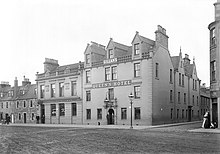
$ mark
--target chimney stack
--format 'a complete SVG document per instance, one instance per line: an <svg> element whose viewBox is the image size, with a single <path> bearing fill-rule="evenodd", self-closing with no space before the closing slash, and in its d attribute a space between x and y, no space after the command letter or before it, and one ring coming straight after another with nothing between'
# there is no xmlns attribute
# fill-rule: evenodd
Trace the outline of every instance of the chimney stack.
<svg viewBox="0 0 220 154"><path fill-rule="evenodd" d="M169 38L166 34L166 28L165 30L162 26L158 25L158 28L155 33L156 35L156 43L158 43L162 45L163 46L168 49L168 38Z"/></svg>

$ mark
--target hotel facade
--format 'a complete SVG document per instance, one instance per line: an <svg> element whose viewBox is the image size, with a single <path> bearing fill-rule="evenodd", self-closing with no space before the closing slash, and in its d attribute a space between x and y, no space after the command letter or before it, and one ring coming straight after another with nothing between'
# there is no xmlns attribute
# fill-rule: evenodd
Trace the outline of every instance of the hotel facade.
<svg viewBox="0 0 220 154"><path fill-rule="evenodd" d="M210 83L211 101L211 119L214 124L214 122L218 123L218 129L220 126L220 83L220 41L219 43L220 37L219 38L220 30L220 0L216 0L218 1L214 4L215 8L215 21L209 24L208 28L210 32L210 40L209 38L210 46Z"/></svg>
<svg viewBox="0 0 220 154"><path fill-rule="evenodd" d="M100 44L93 42L87 45L84 54L84 63L79 63L63 66L59 66L58 61L46 58L44 64L44 73L37 74L38 103L40 104L40 116L46 118L41 123L56 123L104 125L130 125L131 121L135 125L152 125L199 120L202 118L200 99L200 81L197 75L195 60L191 62L188 55L182 56L181 49L178 56L171 56L168 47L168 36L164 27L158 26L155 35L155 41L142 36L137 31L130 45L124 45L116 42L110 39L106 47ZM131 101L128 97L131 93L134 97Z"/></svg>

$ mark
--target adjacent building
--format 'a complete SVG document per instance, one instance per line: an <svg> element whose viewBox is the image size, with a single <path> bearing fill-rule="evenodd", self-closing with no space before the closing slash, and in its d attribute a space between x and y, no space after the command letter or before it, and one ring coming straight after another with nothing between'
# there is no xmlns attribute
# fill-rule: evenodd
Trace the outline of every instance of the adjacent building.
<svg viewBox="0 0 220 154"><path fill-rule="evenodd" d="M40 112L40 123L59 124L83 124L83 109L82 111L83 105L82 100L83 96L82 91L82 86L83 64L81 62L69 65L59 66L58 61L53 59L46 58L44 64L44 73L38 74L37 75L36 81L38 92L37 92L39 108Z"/></svg>
<svg viewBox="0 0 220 154"><path fill-rule="evenodd" d="M216 0L218 1L214 4L215 8L215 21L209 24L208 28L210 32L210 40L209 38L210 46L210 84L211 102L211 115L212 119L211 119L214 124L214 122L218 123L218 127L220 127L220 86L219 88L220 82L220 40L219 33L220 35L220 0Z"/></svg>

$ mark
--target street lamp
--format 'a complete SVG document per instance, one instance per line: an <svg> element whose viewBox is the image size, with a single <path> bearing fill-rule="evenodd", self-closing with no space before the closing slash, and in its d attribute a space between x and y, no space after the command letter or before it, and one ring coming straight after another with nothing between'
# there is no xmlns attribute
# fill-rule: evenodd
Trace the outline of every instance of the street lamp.
<svg viewBox="0 0 220 154"><path fill-rule="evenodd" d="M130 100L131 108L131 124L130 128L132 129L133 128L132 123L132 107L134 95L133 96L132 91L129 96L128 96Z"/></svg>

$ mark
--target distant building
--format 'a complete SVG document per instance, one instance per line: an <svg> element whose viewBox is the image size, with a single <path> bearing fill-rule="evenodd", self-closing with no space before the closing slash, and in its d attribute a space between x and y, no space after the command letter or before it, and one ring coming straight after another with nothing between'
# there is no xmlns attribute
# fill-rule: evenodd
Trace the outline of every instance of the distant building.
<svg viewBox="0 0 220 154"><path fill-rule="evenodd" d="M61 66L60 67L57 60L51 59L46 58L44 64L44 73L38 74L36 79L38 92L38 102L40 109L40 123L61 124L82 124L82 105L83 107L82 100L82 75L83 63L79 62L79 63Z"/></svg>
<svg viewBox="0 0 220 154"><path fill-rule="evenodd" d="M219 40L220 40L219 36L220 32L220 0L216 0L218 1L214 4L215 8L215 21L209 24L208 28L210 31L210 40L209 38L210 46L210 84L211 102L211 112L212 122L216 122L218 123L218 127L220 127L220 86L219 88L220 82L220 45Z"/></svg>
<svg viewBox="0 0 220 154"><path fill-rule="evenodd" d="M211 110L210 107L210 89L203 84L200 89L200 102L201 100L200 108L201 112L199 113L201 113L201 117L203 117L205 113L206 112Z"/></svg>
<svg viewBox="0 0 220 154"><path fill-rule="evenodd" d="M24 81L22 81L22 85L18 87L18 82L17 78L15 78L14 83L14 87L11 87L8 83L6 84L1 84L0 93L0 120L4 120L8 117L10 117L12 123L36 123L36 118L38 110L36 90L36 85L30 83L29 79L28 79L24 77Z"/></svg>

